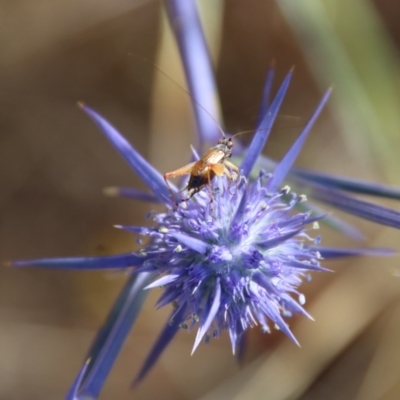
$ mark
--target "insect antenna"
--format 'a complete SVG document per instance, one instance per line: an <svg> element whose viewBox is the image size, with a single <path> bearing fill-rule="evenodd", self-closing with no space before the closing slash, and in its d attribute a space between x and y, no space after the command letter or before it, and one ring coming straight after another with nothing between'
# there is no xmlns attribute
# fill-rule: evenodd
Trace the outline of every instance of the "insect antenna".
<svg viewBox="0 0 400 400"><path fill-rule="evenodd" d="M246 130L238 132L231 136L231 139L237 136L244 134L250 133L254 133L259 130L257 129L249 129L251 130ZM290 129L302 127L304 126L303 124L299 124L299 125L292 126L287 128L282 127L276 128L274 129ZM292 117L295 119L301 119L298 117ZM261 129L264 130L266 129Z"/></svg>
<svg viewBox="0 0 400 400"><path fill-rule="evenodd" d="M238 132L231 136L231 139L235 137L240 135L249 133L253 133L257 131L257 129L250 129L252 130L247 130Z"/></svg>
<svg viewBox="0 0 400 400"><path fill-rule="evenodd" d="M136 58L142 61L147 63L153 67L171 81L187 94L212 120L215 123L223 137L224 139L226 136L222 128L214 117L189 91L179 83L160 67L156 64L148 59L144 57L130 53L127 54L131 57L132 57Z"/></svg>

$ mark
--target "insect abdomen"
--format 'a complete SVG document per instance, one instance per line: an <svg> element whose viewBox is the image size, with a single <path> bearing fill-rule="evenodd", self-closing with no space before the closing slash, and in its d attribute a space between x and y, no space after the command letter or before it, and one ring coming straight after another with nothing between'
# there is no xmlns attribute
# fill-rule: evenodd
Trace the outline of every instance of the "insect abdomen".
<svg viewBox="0 0 400 400"><path fill-rule="evenodd" d="M211 169L208 174L196 175L191 175L189 180L187 189L189 190L194 189L200 189L205 185L206 185L214 178L215 174Z"/></svg>

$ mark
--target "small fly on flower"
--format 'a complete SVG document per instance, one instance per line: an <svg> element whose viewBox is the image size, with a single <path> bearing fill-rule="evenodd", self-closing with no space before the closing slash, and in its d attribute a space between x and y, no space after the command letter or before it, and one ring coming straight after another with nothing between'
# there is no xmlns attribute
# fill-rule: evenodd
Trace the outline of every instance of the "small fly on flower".
<svg viewBox="0 0 400 400"><path fill-rule="evenodd" d="M177 208L178 203L172 190L168 182L168 179L180 176L190 175L189 181L184 190L187 190L189 197L180 201L187 201L195 194L202 190L207 185L209 186L211 199L212 199L211 181L216 176L222 176L225 174L229 179L234 180L229 169L233 170L239 176L239 170L234 164L227 160L232 154L233 143L232 138L227 138L225 136L219 140L217 145L211 148L197 161L188 164L171 172L164 173L164 179L170 192L175 204Z"/></svg>

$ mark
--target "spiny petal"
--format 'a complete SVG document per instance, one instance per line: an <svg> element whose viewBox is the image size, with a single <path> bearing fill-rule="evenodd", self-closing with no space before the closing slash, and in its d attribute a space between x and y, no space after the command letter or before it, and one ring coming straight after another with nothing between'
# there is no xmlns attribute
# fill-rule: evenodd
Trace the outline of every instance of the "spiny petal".
<svg viewBox="0 0 400 400"><path fill-rule="evenodd" d="M303 224L305 224L309 225L319 221L326 218L328 215L328 213L326 213L324 214L311 217L308 218L304 220Z"/></svg>
<svg viewBox="0 0 400 400"><path fill-rule="evenodd" d="M230 235L233 239L236 234L237 233L235 228L242 223L241 222L241 221L246 209L247 201L247 193L248 192L244 191L238 207L233 218L232 217L232 222L231 226L229 230L230 231Z"/></svg>
<svg viewBox="0 0 400 400"><path fill-rule="evenodd" d="M147 257L142 257L132 253L127 253L111 256L87 257L54 258L49 258L28 260L14 261L9 262L8 264L13 267L39 267L59 269L93 270L108 269L123 268L137 266L141 266L147 259Z"/></svg>
<svg viewBox="0 0 400 400"><path fill-rule="evenodd" d="M322 267L318 265L311 264L294 260L286 260L284 261L285 265L301 269L313 271L324 272L333 272L333 271Z"/></svg>
<svg viewBox="0 0 400 400"><path fill-rule="evenodd" d="M328 259L332 259L345 257L358 256L376 256L380 257L385 256L390 256L397 255L397 251L387 248L334 248L315 246L307 246L311 249L319 252L323 258Z"/></svg>
<svg viewBox="0 0 400 400"><path fill-rule="evenodd" d="M130 166L150 189L152 190L154 194L161 202L169 204L171 203L170 195L162 175L145 160L129 143L109 122L88 106L80 104L80 107L89 115L102 131L111 143L119 152L124 158Z"/></svg>
<svg viewBox="0 0 400 400"><path fill-rule="evenodd" d="M81 388L80 393L97 398L114 363L126 338L131 330L134 323L149 292L142 289L147 285L154 275L149 273L144 273L136 275L132 275L129 279L110 312L108 317L102 328L99 332L89 352L90 361L87 373Z"/></svg>
<svg viewBox="0 0 400 400"><path fill-rule="evenodd" d="M68 392L65 398L65 400L84 400L79 396L78 392L83 378L87 370L90 360L91 359L88 359L79 372Z"/></svg>
<svg viewBox="0 0 400 400"><path fill-rule="evenodd" d="M329 89L325 94L313 114L306 126L301 133L298 138L274 170L272 178L268 183L268 190L272 193L276 192L283 181L286 177L288 173L300 152L304 144L311 129L322 110L328 100L331 93L332 89Z"/></svg>
<svg viewBox="0 0 400 400"><path fill-rule="evenodd" d="M308 185L311 189L312 196L316 199L346 212L380 224L400 229L400 212L392 209L363 200L358 199L334 189L315 184L310 184Z"/></svg>
<svg viewBox="0 0 400 400"><path fill-rule="evenodd" d="M156 303L156 308L158 309L163 307L166 305L171 303L179 297L179 293L174 289L176 288L168 287L167 287Z"/></svg>
<svg viewBox="0 0 400 400"><path fill-rule="evenodd" d="M197 126L201 141L205 142L215 143L221 136L221 131L219 127L219 105L217 95L217 90L212 66L207 45L197 11L195 2L191 1L186 1L170 0L165 2L171 26L175 34L192 100L192 105L195 112Z"/></svg>
<svg viewBox="0 0 400 400"><path fill-rule="evenodd" d="M174 337L178 331L180 327L181 323L184 319L186 311L186 307L182 307L177 313L174 309L169 321L165 326L163 330L157 339L133 383L134 386L142 380L144 379L147 374L151 369L170 342Z"/></svg>
<svg viewBox="0 0 400 400"><path fill-rule="evenodd" d="M321 184L321 185L356 193L398 200L400 199L400 190L397 188L372 182L365 181L346 178L322 173L306 169L296 168L291 170L291 175L300 177L309 181Z"/></svg>
<svg viewBox="0 0 400 400"><path fill-rule="evenodd" d="M141 235L150 235L150 232L152 232L152 230L148 228L140 226L135 226L127 225L129 226L121 225L114 225L114 228L124 230Z"/></svg>
<svg viewBox="0 0 400 400"><path fill-rule="evenodd" d="M330 214L325 217L324 222L325 223L332 228L357 241L361 241L365 239L365 235L358 229L349 223L345 221L337 216ZM259 166L267 171L269 171L276 167L277 163L273 160L262 155L259 157L258 164ZM309 202L305 202L298 205L299 209L311 210L321 214L327 212L321 208L314 203ZM294 176L290 171L290 178L294 178L295 182L298 182L307 189L308 181L304 178L300 178L300 183L298 176Z"/></svg>
<svg viewBox="0 0 400 400"><path fill-rule="evenodd" d="M275 69L273 65L268 69L266 79L264 86L262 98L258 120L257 126L259 126L261 123L270 105L272 86L274 78Z"/></svg>
<svg viewBox="0 0 400 400"><path fill-rule="evenodd" d="M148 202L159 203L159 199L155 196L144 191L132 188L120 187L108 187L103 189L104 195L112 197L124 197L143 201Z"/></svg>
<svg viewBox="0 0 400 400"><path fill-rule="evenodd" d="M191 162L196 161L198 161L200 158L200 156L198 152L193 146L194 145L191 145L192 157Z"/></svg>
<svg viewBox="0 0 400 400"><path fill-rule="evenodd" d="M269 278L266 277L266 275L260 272L255 272L257 273L254 273L252 278L254 282L256 282L260 287L264 288L267 292L272 293L278 293L277 289Z"/></svg>
<svg viewBox="0 0 400 400"><path fill-rule="evenodd" d="M270 248L274 247L287 240L299 234L304 229L298 229L300 230L291 231L287 233L271 239L269 239L262 241L256 241L257 245L262 245L264 249L265 248Z"/></svg>
<svg viewBox="0 0 400 400"><path fill-rule="evenodd" d="M216 316L220 306L221 294L221 287L219 278L218 277L216 284L213 302L208 313L207 317L205 321L201 321L201 324L197 332L195 342L192 351L192 355L200 343L205 334L210 327L213 321L215 316Z"/></svg>
<svg viewBox="0 0 400 400"><path fill-rule="evenodd" d="M236 358L240 364L244 360L244 356L247 348L247 338L246 334L242 334L237 340L237 342L236 346L237 350L232 353L236 355Z"/></svg>
<svg viewBox="0 0 400 400"><path fill-rule="evenodd" d="M204 242L203 241L182 233L178 232L170 234L178 241L178 242L201 254L205 254L208 248L208 245Z"/></svg>
<svg viewBox="0 0 400 400"><path fill-rule="evenodd" d="M289 295L285 293L281 295L281 297L285 304L285 306L291 308L291 311L295 311L295 312L304 316L314 321L314 319L303 307L299 304Z"/></svg>
<svg viewBox="0 0 400 400"><path fill-rule="evenodd" d="M249 177L251 171L264 147L279 110L282 103L290 82L292 74L291 70L283 82L278 92L256 132L241 164L240 169L245 177Z"/></svg>
<svg viewBox="0 0 400 400"><path fill-rule="evenodd" d="M235 355L236 353L236 349L237 345L238 337L236 326L234 326L230 325L228 329L229 334L232 348L232 354Z"/></svg>
<svg viewBox="0 0 400 400"><path fill-rule="evenodd" d="M159 279L153 282L149 285L144 288L145 290L161 286L174 282L179 276L180 275L175 274L172 274L161 277L160 279Z"/></svg>
<svg viewBox="0 0 400 400"><path fill-rule="evenodd" d="M291 339L294 343L300 347L300 345L296 338L291 331L289 327L285 322L281 316L278 310L277 310L272 306L266 302L263 302L261 306L270 319L275 323L277 327Z"/></svg>

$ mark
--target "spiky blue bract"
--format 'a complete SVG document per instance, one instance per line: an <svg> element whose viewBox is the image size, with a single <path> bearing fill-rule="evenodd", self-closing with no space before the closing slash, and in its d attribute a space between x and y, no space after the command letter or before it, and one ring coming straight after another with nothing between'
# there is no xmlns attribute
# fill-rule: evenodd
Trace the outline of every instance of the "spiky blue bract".
<svg viewBox="0 0 400 400"><path fill-rule="evenodd" d="M180 322L187 310L183 307L178 310L178 313L174 309L170 318L169 323L167 323L157 339L152 349L148 355L142 367L134 380L133 385L134 386L140 382L144 378L154 365L158 359L161 354L169 344L183 325Z"/></svg>
<svg viewBox="0 0 400 400"><path fill-rule="evenodd" d="M123 157L130 166L150 189L151 189L158 200L164 203L167 203L171 201L169 193L162 175L137 152L130 144L108 121L94 110L83 103L78 103L80 107L97 125L110 142ZM171 187L175 188L172 184Z"/></svg>
<svg viewBox="0 0 400 400"><path fill-rule="evenodd" d="M130 276L123 289L119 295L104 324L98 333L88 353L89 363L86 369L84 377L80 386L79 393L83 399L94 399L98 397L106 379L134 323L140 312L148 292L142 289L148 285L153 275L149 273L144 273Z"/></svg>
<svg viewBox="0 0 400 400"><path fill-rule="evenodd" d="M394 249L386 248L338 248L320 247L315 248L320 254L322 258L327 259L331 259L347 257L358 256L376 256L380 257L389 256L393 256L398 253Z"/></svg>
<svg viewBox="0 0 400 400"><path fill-rule="evenodd" d="M12 261L8 263L10 266L17 267L28 267L32 266L37 267L56 269L87 270L93 270L125 268L142 265L143 261L145 261L145 257L131 253L126 253L110 256L86 257L74 257L52 258L25 260Z"/></svg>
<svg viewBox="0 0 400 400"><path fill-rule="evenodd" d="M257 126L259 126L263 119L270 105L271 99L272 87L274 78L275 70L273 63L269 69L268 69L264 86L262 98L260 106L260 110L259 113Z"/></svg>
<svg viewBox="0 0 400 400"><path fill-rule="evenodd" d="M356 198L342 192L342 191L317 184L309 182L306 184L310 189L311 196L316 199L346 212L382 225L389 226L400 230L400 212L396 210L367 201Z"/></svg>
<svg viewBox="0 0 400 400"><path fill-rule="evenodd" d="M65 400L84 400L83 398L79 396L78 391L84 376L87 370L90 360L91 359L88 359L83 366L79 372L68 392L65 398Z"/></svg>
<svg viewBox="0 0 400 400"><path fill-rule="evenodd" d="M315 171L299 168L295 168L291 171L291 175L303 178L309 182L314 182L325 186L355 193L375 196L378 197L400 200L400 189L392 186L361 180L352 179L323 173Z"/></svg>
<svg viewBox="0 0 400 400"><path fill-rule="evenodd" d="M150 203L159 203L160 200L154 195L148 193L144 191L133 188L123 187L107 187L103 189L104 195L112 197L123 197L142 201Z"/></svg>
<svg viewBox="0 0 400 400"><path fill-rule="evenodd" d="M264 116L242 161L240 168L245 177L249 177L250 173L263 149L271 131L273 125L290 83L293 71L290 71L284 80L278 92Z"/></svg>
<svg viewBox="0 0 400 400"><path fill-rule="evenodd" d="M297 343L283 317L293 312L309 316L291 295L298 295L297 289L307 271L324 271L320 264L318 250L304 245L311 240L308 233L322 216L311 217L310 213L296 213L293 208L305 198L294 193L289 195L285 189L272 194L266 189L271 177L261 172L255 182L249 182L242 176L234 189L226 177L215 179L212 200L208 190L204 190L176 209L155 215L154 220L157 225L141 233L154 238L142 252L148 258L137 271L149 271L158 273L160 278L149 287L163 286L163 293L157 303L158 308L172 303L177 311L185 309L180 321L173 322L191 328L197 326L197 334L194 345L193 352L204 338L217 337L224 330L229 331L233 352L235 351L241 336L248 328L258 325L265 331L270 331L271 327L276 326Z"/></svg>
<svg viewBox="0 0 400 400"><path fill-rule="evenodd" d="M220 121L219 108L218 93L209 51L199 17L195 0L166 0L165 4L172 30L173 30L179 50L191 96L192 104L195 114L199 137L201 142L207 142L214 143L222 136L217 121Z"/></svg>
<svg viewBox="0 0 400 400"><path fill-rule="evenodd" d="M325 105L329 98L331 93L332 89L329 89L324 95L310 119L305 127L297 139L274 170L273 176L268 185L269 190L275 192L282 183L286 177L288 173L299 154L305 142L310 131Z"/></svg>

